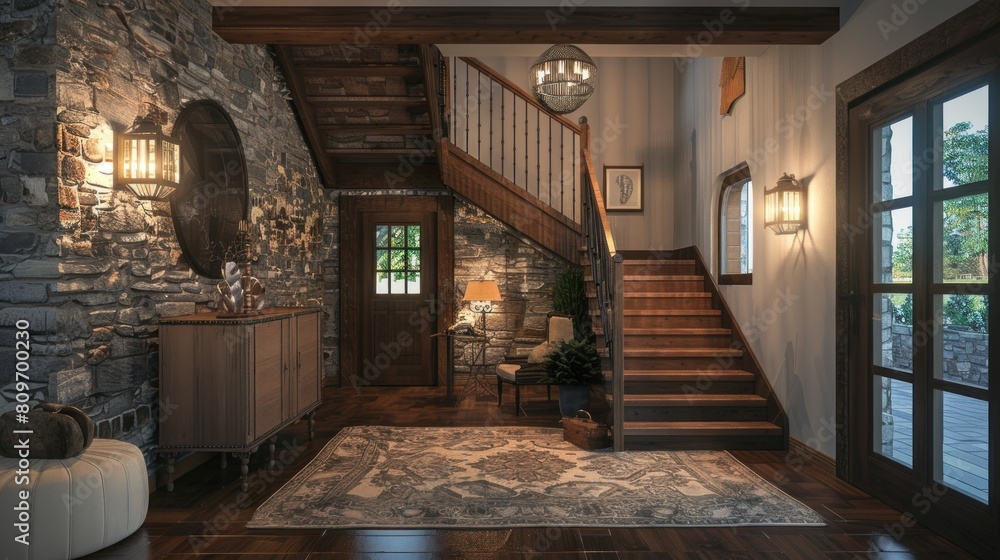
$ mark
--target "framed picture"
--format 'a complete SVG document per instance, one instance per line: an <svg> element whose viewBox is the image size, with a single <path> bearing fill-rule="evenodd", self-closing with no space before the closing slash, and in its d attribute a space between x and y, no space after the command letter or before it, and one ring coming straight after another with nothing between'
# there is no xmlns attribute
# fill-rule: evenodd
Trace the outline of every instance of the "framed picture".
<svg viewBox="0 0 1000 560"><path fill-rule="evenodd" d="M609 212L643 211L643 166L606 166L604 168L604 194L605 210Z"/></svg>

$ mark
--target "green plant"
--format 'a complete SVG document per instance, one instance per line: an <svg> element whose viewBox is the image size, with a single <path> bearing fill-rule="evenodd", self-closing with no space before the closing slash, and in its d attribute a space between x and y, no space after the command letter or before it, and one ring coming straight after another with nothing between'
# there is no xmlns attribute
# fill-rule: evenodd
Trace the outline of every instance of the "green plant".
<svg viewBox="0 0 1000 560"><path fill-rule="evenodd" d="M592 335L590 320L587 305L588 301L584 284L584 275L581 267L570 266L560 275L553 289L553 308L556 313L573 316L574 334L577 339L589 339Z"/></svg>
<svg viewBox="0 0 1000 560"><path fill-rule="evenodd" d="M562 343L550 353L542 367L546 374L541 382L562 385L591 385L601 383L604 379L601 367L601 360L595 344L588 340L574 339Z"/></svg>

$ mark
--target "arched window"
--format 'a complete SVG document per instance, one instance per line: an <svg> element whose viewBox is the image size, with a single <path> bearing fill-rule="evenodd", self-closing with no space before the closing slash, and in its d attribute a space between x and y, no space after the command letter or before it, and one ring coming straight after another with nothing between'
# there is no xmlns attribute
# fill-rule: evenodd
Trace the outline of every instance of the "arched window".
<svg viewBox="0 0 1000 560"><path fill-rule="evenodd" d="M719 242L718 259L719 269L719 284L751 284L753 264L753 207L752 182L748 165L744 163L723 175L720 197L718 238Z"/></svg>

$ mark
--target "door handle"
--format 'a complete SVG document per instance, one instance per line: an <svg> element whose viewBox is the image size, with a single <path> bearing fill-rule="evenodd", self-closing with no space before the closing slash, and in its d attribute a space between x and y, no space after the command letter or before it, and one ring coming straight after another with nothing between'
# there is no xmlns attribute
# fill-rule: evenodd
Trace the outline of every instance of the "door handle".
<svg viewBox="0 0 1000 560"><path fill-rule="evenodd" d="M862 302L862 295L855 290L849 292L837 295L839 300L843 301L849 304L848 313L849 311L849 322L852 335L857 336L859 332L860 323L859 319L860 311L859 307Z"/></svg>

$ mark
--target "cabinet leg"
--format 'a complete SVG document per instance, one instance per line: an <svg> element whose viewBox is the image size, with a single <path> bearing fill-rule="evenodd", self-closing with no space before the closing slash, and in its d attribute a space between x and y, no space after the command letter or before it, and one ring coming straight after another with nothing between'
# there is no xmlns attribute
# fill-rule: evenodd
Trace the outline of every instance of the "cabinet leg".
<svg viewBox="0 0 1000 560"><path fill-rule="evenodd" d="M234 452L233 455L240 460L241 488L244 493L248 490L248 473L249 469L248 466L250 457L253 451L241 453Z"/></svg>
<svg viewBox="0 0 1000 560"><path fill-rule="evenodd" d="M308 413L307 417L308 421L308 440L311 444L314 438L315 416L315 411L311 411L313 412Z"/></svg>
<svg viewBox="0 0 1000 560"><path fill-rule="evenodd" d="M170 453L166 455L167 465L167 492L173 492L174 486L175 462L176 458L174 453Z"/></svg>
<svg viewBox="0 0 1000 560"><path fill-rule="evenodd" d="M268 440L268 453L269 451L268 470L273 471L275 467L275 445L277 440L277 436L274 436Z"/></svg>
<svg viewBox="0 0 1000 560"><path fill-rule="evenodd" d="M220 462L220 466L221 470L223 470L227 469L228 464L227 459L227 455L225 452L221 453Z"/></svg>

